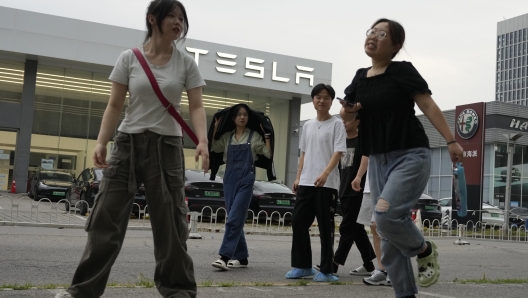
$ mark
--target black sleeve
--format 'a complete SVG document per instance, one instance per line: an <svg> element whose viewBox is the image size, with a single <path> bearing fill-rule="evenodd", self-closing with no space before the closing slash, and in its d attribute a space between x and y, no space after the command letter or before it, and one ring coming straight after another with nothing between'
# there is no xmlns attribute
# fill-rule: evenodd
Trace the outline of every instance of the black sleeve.
<svg viewBox="0 0 528 298"><path fill-rule="evenodd" d="M360 79L364 74L365 69L362 68L358 69L350 85L344 90L345 96L344 100L347 102L351 103L355 103L356 102L355 98L356 90L357 85Z"/></svg>
<svg viewBox="0 0 528 298"><path fill-rule="evenodd" d="M399 84L406 94L412 98L417 94L423 94L427 93L432 94L430 90L426 81L422 77L413 65L409 62L401 61L403 62L398 63L398 67L395 71L396 73L395 77Z"/></svg>

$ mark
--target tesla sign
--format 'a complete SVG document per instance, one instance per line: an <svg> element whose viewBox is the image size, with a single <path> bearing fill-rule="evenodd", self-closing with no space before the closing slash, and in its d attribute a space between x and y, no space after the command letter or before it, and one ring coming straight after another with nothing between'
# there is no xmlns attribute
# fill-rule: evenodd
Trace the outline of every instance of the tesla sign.
<svg viewBox="0 0 528 298"><path fill-rule="evenodd" d="M216 52L217 58L216 62L217 62L216 70L221 73L230 74L234 74L238 71L232 67L237 65L236 59L238 55L220 52ZM244 76L260 79L264 79L265 75L265 69L263 64L266 60L249 57L245 57L245 69L247 70L244 74ZM310 86L313 86L314 80L314 75L312 73L315 69L307 66L296 65L295 84L299 85L301 79L307 79ZM292 79L287 77L281 77L277 75L278 63L274 61L272 64L272 69L271 80L279 82L287 83ZM208 50L186 47L187 51L194 54L195 61L199 66L199 61L200 55L205 55L209 53Z"/></svg>

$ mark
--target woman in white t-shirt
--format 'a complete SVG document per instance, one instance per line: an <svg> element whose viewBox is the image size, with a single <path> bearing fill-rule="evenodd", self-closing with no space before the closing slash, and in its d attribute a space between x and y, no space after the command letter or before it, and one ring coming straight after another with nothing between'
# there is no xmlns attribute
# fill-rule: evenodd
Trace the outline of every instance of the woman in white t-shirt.
<svg viewBox="0 0 528 298"><path fill-rule="evenodd" d="M109 102L104 114L93 158L95 166L103 169L104 176L95 200L93 210L87 221L88 240L80 263L74 275L72 284L68 290L59 292L56 297L99 297L103 294L112 266L120 251L124 238L136 191L140 184L144 184L152 228L156 263L154 281L162 297L196 297L196 285L192 260L187 253L186 241L188 236L184 190L184 159L181 127L158 99L143 69L130 49L121 54L110 76L113 83ZM196 161L201 155L204 172L208 172L209 162L205 112L202 102L202 87L205 83L193 58L178 49L175 42L186 37L189 26L185 8L178 0L154 0L149 5L146 17L148 31L145 43L139 49L146 59L163 94L179 112L181 104L182 92L186 89L190 115L199 143L196 148ZM123 120L114 139L115 143L108 162L106 146L118 123L128 90L131 97Z"/></svg>

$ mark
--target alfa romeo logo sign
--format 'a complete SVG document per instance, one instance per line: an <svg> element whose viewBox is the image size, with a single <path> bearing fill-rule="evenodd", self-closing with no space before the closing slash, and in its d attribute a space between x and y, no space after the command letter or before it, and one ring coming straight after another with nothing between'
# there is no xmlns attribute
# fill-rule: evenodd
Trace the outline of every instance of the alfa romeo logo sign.
<svg viewBox="0 0 528 298"><path fill-rule="evenodd" d="M459 115L457 121L456 129L459 136L464 139L469 139L473 137L478 129L479 120L476 112L472 109L464 109Z"/></svg>

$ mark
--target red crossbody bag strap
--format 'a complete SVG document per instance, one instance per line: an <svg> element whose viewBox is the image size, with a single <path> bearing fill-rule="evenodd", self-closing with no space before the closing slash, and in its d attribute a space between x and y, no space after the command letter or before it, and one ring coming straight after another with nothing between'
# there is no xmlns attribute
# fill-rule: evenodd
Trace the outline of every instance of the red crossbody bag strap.
<svg viewBox="0 0 528 298"><path fill-rule="evenodd" d="M187 124L176 110L164 96L154 76L143 55L138 48L133 48L132 50L135 55L140 63L149 80L152 87L157 96L162 104L168 111L176 120L191 139L197 146L198 144L198 140L196 136L192 130Z"/></svg>

